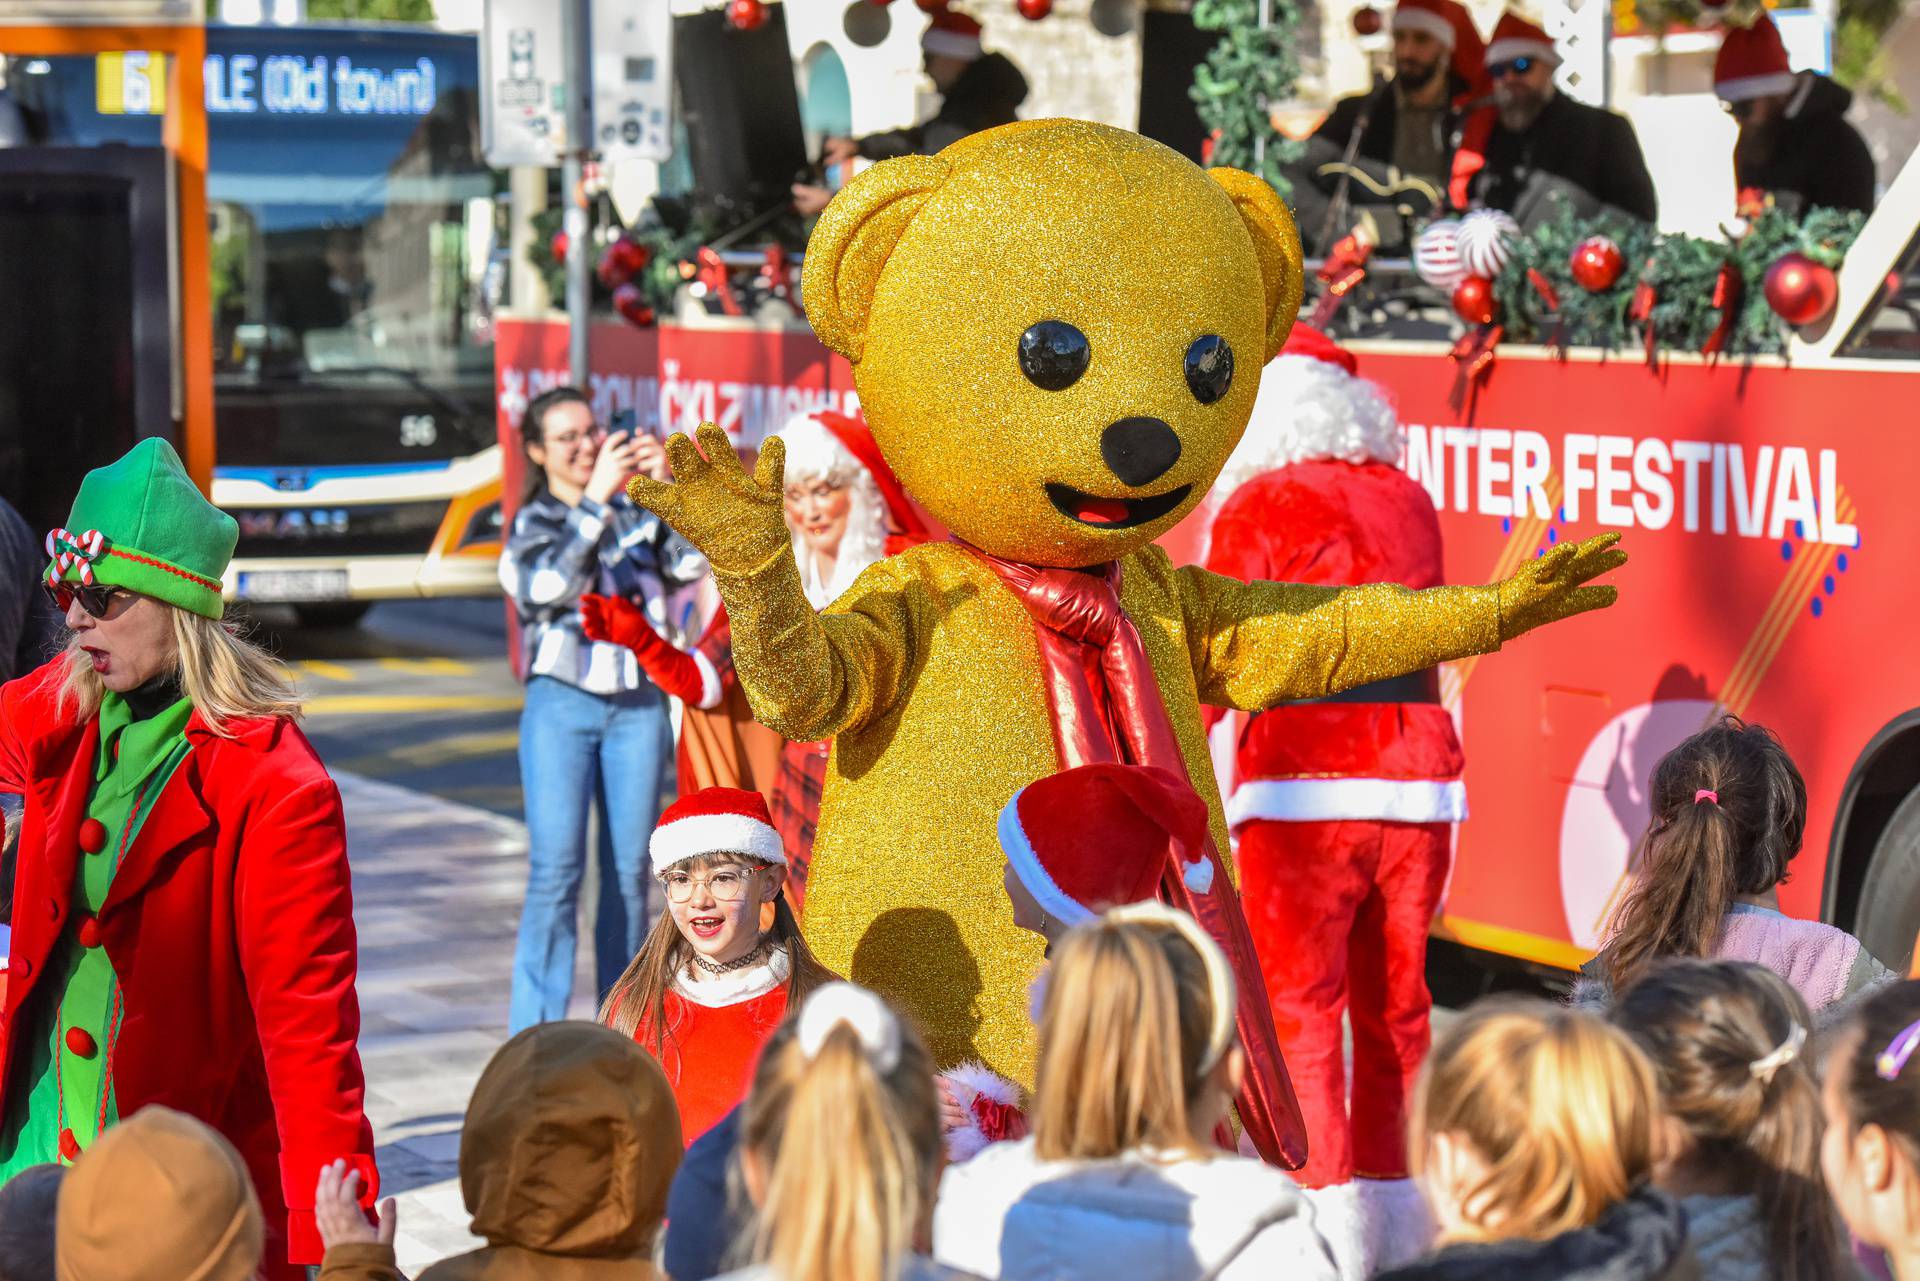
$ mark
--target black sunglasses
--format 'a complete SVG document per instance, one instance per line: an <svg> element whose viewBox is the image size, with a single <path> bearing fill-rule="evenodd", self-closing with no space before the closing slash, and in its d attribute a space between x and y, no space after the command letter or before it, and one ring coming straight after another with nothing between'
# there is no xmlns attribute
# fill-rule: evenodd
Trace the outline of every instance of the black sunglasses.
<svg viewBox="0 0 1920 1281"><path fill-rule="evenodd" d="M1486 69L1490 79L1499 80L1510 74L1516 75L1524 74L1530 70L1536 60L1530 56L1521 56L1510 60L1489 64Z"/></svg>
<svg viewBox="0 0 1920 1281"><path fill-rule="evenodd" d="M41 584L56 609L64 616L77 599L87 614L96 619L105 619L117 598L133 594L115 586L95 584L91 585L63 582Z"/></svg>

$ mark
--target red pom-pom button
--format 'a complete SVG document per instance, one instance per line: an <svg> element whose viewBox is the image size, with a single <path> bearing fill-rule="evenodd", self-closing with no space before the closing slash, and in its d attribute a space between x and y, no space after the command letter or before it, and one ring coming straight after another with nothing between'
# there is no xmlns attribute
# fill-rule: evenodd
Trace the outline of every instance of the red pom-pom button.
<svg viewBox="0 0 1920 1281"><path fill-rule="evenodd" d="M71 1128L61 1130L59 1138L59 1149L61 1157L70 1162L76 1160L81 1151L80 1146Z"/></svg>
<svg viewBox="0 0 1920 1281"><path fill-rule="evenodd" d="M67 1030L64 1038L67 1049L72 1053L82 1058L92 1058L96 1052L98 1047L95 1038L83 1028L73 1027Z"/></svg>
<svg viewBox="0 0 1920 1281"><path fill-rule="evenodd" d="M101 946L102 939L99 924L94 916L83 916L79 921L77 927L77 940L83 948L92 949Z"/></svg>
<svg viewBox="0 0 1920 1281"><path fill-rule="evenodd" d="M104 824L96 819L88 818L79 827L78 838L81 849L89 854L96 854L104 850L106 846L108 834Z"/></svg>

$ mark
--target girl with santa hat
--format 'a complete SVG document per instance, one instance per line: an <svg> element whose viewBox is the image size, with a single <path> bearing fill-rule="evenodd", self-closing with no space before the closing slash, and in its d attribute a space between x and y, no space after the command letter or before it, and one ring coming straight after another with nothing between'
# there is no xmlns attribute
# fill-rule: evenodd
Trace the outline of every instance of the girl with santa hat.
<svg viewBox="0 0 1920 1281"><path fill-rule="evenodd" d="M612 988L599 1016L602 1023L634 1038L660 1061L675 1092L685 1142L690 1144L722 1118L745 1096L760 1051L788 1012L831 976L809 952L782 892L788 862L764 800L757 792L711 787L683 798L667 809L649 841L649 856L669 909L666 917L656 922L640 952Z"/></svg>
<svg viewBox="0 0 1920 1281"><path fill-rule="evenodd" d="M859 420L827 409L793 418L777 433L786 444L785 513L807 597L817 610L829 606L870 564L928 538L928 529L883 458L869 430ZM730 629L724 610L717 614L695 649L680 650L654 629L640 610L617 598L592 596L581 599L584 625L590 638L628 645L652 680L693 709L715 709L726 699L733 684ZM771 786L762 785L789 858L789 890L797 903L802 895L828 759L829 743L784 743ZM682 791L689 772L683 739Z"/></svg>

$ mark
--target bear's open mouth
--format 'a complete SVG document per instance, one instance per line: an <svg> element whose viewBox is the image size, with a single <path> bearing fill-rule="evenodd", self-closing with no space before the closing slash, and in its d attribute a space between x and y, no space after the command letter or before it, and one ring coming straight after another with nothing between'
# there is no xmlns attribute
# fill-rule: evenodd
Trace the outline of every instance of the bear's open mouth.
<svg viewBox="0 0 1920 1281"><path fill-rule="evenodd" d="M1078 522L1095 528L1108 529L1126 528L1150 522L1174 510L1184 501L1192 486L1182 486L1164 494L1136 499L1107 498L1090 494L1056 482L1045 485L1048 498L1060 512Z"/></svg>

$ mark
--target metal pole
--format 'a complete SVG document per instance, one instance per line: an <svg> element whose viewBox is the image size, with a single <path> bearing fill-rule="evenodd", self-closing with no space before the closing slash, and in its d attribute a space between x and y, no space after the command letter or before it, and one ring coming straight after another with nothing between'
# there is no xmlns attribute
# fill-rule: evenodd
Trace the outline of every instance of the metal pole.
<svg viewBox="0 0 1920 1281"><path fill-rule="evenodd" d="M1254 171L1257 176L1264 171L1264 156L1266 148L1266 128L1257 128L1254 137ZM1259 0L1258 13L1258 28L1264 31L1271 24L1271 0ZM1259 105L1263 113L1269 112L1271 105L1262 101Z"/></svg>
<svg viewBox="0 0 1920 1281"><path fill-rule="evenodd" d="M564 0L563 37L567 75L567 149L563 157L562 196L568 247L566 262L566 304L569 321L569 381L584 391L589 390L590 358L590 310L591 294L589 224L584 186L585 166L593 146L591 48L591 0Z"/></svg>

